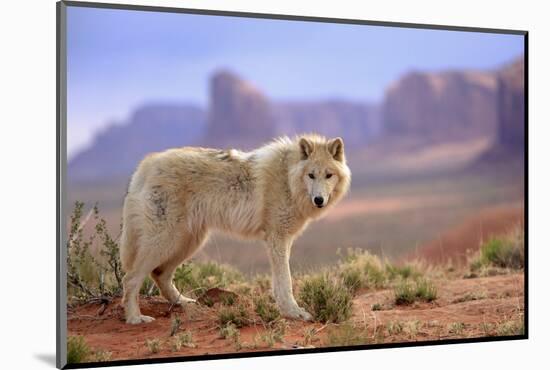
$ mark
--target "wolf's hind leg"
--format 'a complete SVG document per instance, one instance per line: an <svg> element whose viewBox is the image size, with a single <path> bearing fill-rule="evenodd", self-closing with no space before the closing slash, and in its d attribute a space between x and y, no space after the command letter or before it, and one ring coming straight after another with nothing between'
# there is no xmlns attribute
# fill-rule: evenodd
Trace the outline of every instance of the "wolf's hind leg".
<svg viewBox="0 0 550 370"><path fill-rule="evenodd" d="M152 271L151 276L163 296L170 302L174 304L182 304L195 302L195 300L184 296L173 284L173 276L176 269L186 260L192 256L194 252L200 248L206 238L207 233L201 230L200 232L189 234L179 243L180 245L177 249L177 253L168 261L158 266Z"/></svg>
<svg viewBox="0 0 550 370"><path fill-rule="evenodd" d="M151 322L155 318L141 314L139 306L139 291L143 281L147 273L139 270L134 270L126 273L123 279L123 290L124 288L122 303L124 307L126 320L127 324L135 324Z"/></svg>
<svg viewBox="0 0 550 370"><path fill-rule="evenodd" d="M194 299L186 297L181 293L178 290L173 283L173 276L176 269L181 263L174 264L159 266L151 273L151 277L159 289L163 297L164 297L170 302L174 304L179 304L192 303L196 302Z"/></svg>

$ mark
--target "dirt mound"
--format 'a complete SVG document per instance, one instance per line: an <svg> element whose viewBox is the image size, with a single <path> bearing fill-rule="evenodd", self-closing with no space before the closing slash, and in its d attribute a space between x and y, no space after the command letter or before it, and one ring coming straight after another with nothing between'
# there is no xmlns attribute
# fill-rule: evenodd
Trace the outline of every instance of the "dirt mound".
<svg viewBox="0 0 550 370"><path fill-rule="evenodd" d="M268 327L255 318L251 324L239 330L239 340L220 338L217 309L198 304L189 304L183 307L171 305L159 297L142 297L141 302L142 313L156 318L154 322L137 325L127 325L118 298L108 304L92 303L69 308L68 321L68 336L82 335L91 349L110 352L110 360L199 355L237 352L266 351L270 350L345 345L350 341L342 331L346 324L321 324L290 320L281 341L270 342L260 338L268 332ZM472 279L441 280L435 282L438 290L438 298L432 303L419 303L407 306L394 306L393 290L368 291L358 295L353 302L353 315L350 321L355 329L363 333L361 344L433 340L451 338L481 337L491 335L507 335L512 325L516 325L523 316L524 294L524 274L507 275ZM184 330L192 334L193 345L175 349L170 344L174 337L170 336L173 319L177 315L180 319L180 332ZM152 340L159 341L158 351L153 351L147 343Z"/></svg>
<svg viewBox="0 0 550 370"><path fill-rule="evenodd" d="M511 206L507 207L504 206L485 209L468 219L458 226L449 230L436 239L420 247L417 252L410 254L408 258L418 258L429 262L436 263L448 262L450 260L454 263L464 263L470 254L478 250L481 244L491 238L509 232L512 228L523 225L524 215L524 208Z"/></svg>

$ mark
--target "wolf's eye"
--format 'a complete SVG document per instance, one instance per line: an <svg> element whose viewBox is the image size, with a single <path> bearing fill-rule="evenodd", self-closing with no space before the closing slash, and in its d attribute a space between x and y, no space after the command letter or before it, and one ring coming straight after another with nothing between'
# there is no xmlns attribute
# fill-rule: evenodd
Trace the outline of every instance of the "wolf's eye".
<svg viewBox="0 0 550 370"><path fill-rule="evenodd" d="M328 179L332 177L332 174L327 174L326 177Z"/></svg>
<svg viewBox="0 0 550 370"><path fill-rule="evenodd" d="M308 178L315 179L315 177L313 173L309 173L308 175L310 177Z"/></svg>

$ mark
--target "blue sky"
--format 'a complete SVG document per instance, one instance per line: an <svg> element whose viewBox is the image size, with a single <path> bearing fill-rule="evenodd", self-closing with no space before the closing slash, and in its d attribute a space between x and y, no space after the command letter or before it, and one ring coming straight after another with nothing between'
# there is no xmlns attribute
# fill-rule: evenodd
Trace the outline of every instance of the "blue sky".
<svg viewBox="0 0 550 370"><path fill-rule="evenodd" d="M411 29L374 26L334 24L119 10L68 7L68 148L70 157L90 142L96 132L111 123L123 121L139 104L156 101L189 102L207 106L208 78L217 69L231 69L256 85L271 98L280 100L342 98L358 101L380 101L388 85L410 70L435 71L450 69L489 69L497 67L520 55L523 50L523 36L451 31Z"/></svg>

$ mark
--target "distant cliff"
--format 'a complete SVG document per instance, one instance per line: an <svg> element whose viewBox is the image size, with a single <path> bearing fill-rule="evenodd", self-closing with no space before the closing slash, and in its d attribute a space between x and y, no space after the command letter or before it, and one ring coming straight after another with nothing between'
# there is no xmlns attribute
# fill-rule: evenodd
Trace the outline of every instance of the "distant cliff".
<svg viewBox="0 0 550 370"><path fill-rule="evenodd" d="M409 73L388 88L382 107L383 129L385 134L389 136L413 136L422 141L435 141L439 142L449 140L455 141L474 137L495 135L497 128L497 112L496 108L497 96L497 76L494 72L453 71L438 73L425 73L415 72Z"/></svg>
<svg viewBox="0 0 550 370"><path fill-rule="evenodd" d="M525 119L524 80L524 58L521 58L500 70L498 74L498 105L499 133L498 138L499 144L507 148L512 151L521 152L523 151L525 135L524 119Z"/></svg>
<svg viewBox="0 0 550 370"><path fill-rule="evenodd" d="M210 83L210 103L208 117L208 127L204 142L210 145L233 146L238 145L250 147L259 142L266 141L273 137L277 132L269 101L257 88L228 71L220 71L213 76Z"/></svg>
<svg viewBox="0 0 550 370"><path fill-rule="evenodd" d="M163 150L169 148L193 144L204 134L206 117L204 111L194 106L187 105L153 104L141 107L125 122L112 125L105 130L97 134L91 146L78 154L70 161L68 168L69 179L78 181L97 180L117 176L128 176L147 153Z"/></svg>

